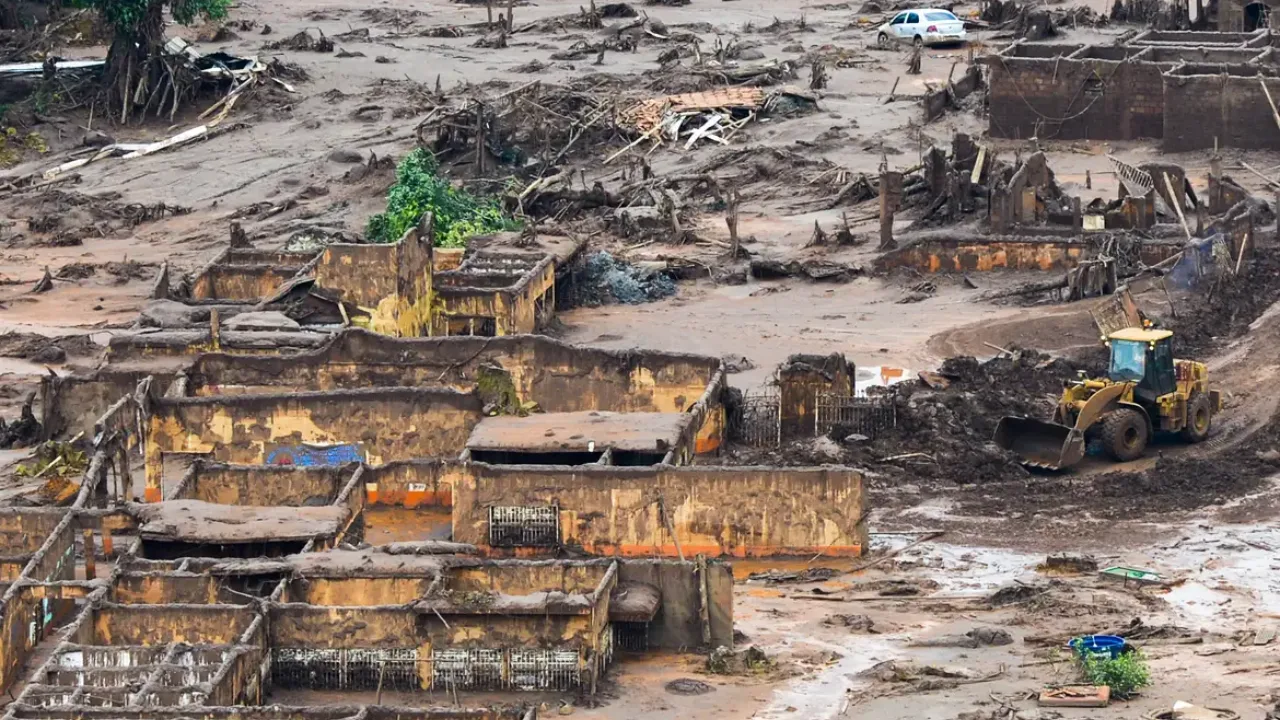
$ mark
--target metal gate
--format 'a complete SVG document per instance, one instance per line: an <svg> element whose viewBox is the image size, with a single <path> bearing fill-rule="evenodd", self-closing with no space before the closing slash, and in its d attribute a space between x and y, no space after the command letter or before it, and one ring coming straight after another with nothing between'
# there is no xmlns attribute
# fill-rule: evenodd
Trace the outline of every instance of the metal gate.
<svg viewBox="0 0 1280 720"><path fill-rule="evenodd" d="M511 690L534 691L544 690L567 691L581 684L581 674L578 651L572 650L542 649L496 649L473 648L434 650L432 654L432 689L487 690Z"/></svg>
<svg viewBox="0 0 1280 720"><path fill-rule="evenodd" d="M559 521L559 508L555 506L490 506L489 511L489 544L494 547L552 547L558 545L560 540Z"/></svg>
<svg viewBox="0 0 1280 720"><path fill-rule="evenodd" d="M841 426L852 433L875 439L879 434L896 426L896 408L891 399L860 397L820 392L816 394L815 409L815 436L827 435L835 426Z"/></svg>
<svg viewBox="0 0 1280 720"><path fill-rule="evenodd" d="M781 413L780 394L775 391L749 394L743 395L742 415L737 424L737 433L739 441L749 446L761 448L778 447L781 443Z"/></svg>
<svg viewBox="0 0 1280 720"><path fill-rule="evenodd" d="M420 685L417 676L417 650L412 648L273 648L271 652L272 683L282 688L301 688L323 690L372 690L382 687L395 690L414 690Z"/></svg>

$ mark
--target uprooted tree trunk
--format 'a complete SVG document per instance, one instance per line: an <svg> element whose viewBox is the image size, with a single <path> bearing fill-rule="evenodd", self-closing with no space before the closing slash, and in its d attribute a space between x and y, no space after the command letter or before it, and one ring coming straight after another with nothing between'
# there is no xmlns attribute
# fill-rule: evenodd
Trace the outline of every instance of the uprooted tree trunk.
<svg viewBox="0 0 1280 720"><path fill-rule="evenodd" d="M165 41L162 0L152 0L147 4L144 16L135 28L116 28L113 41L109 50L103 78L108 114L123 123L154 109L156 116L166 111L172 120L184 97L189 95L194 87L194 78L184 78L181 64L176 60L166 60L163 53Z"/></svg>

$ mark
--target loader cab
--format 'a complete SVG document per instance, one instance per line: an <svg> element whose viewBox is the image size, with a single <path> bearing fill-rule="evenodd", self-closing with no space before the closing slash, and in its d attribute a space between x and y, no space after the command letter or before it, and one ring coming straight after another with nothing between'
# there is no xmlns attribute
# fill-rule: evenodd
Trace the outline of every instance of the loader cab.
<svg viewBox="0 0 1280 720"><path fill-rule="evenodd" d="M1152 405L1160 397L1176 390L1176 375L1172 344L1172 331L1137 328L1129 328L1112 333L1108 340L1111 356L1108 378L1115 382L1136 382L1135 397L1142 405Z"/></svg>

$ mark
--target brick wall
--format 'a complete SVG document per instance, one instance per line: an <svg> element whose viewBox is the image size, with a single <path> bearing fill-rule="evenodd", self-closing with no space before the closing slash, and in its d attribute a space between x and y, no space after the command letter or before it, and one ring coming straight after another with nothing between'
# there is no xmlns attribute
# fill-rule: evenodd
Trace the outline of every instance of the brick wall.
<svg viewBox="0 0 1280 720"><path fill-rule="evenodd" d="M1174 152L1213 147L1216 138L1219 146L1249 149L1280 148L1280 132L1257 76L1246 77L1205 72L1209 69L1190 67L1191 74L1166 75L1164 87L1165 105L1163 151ZM1266 82L1273 98L1280 98L1280 79L1269 78Z"/></svg>
<svg viewBox="0 0 1280 720"><path fill-rule="evenodd" d="M1163 132L1164 97L1159 64L1090 59L1077 60L1006 57L994 56L990 60L990 133L993 137L1059 139L1130 139L1161 136Z"/></svg>

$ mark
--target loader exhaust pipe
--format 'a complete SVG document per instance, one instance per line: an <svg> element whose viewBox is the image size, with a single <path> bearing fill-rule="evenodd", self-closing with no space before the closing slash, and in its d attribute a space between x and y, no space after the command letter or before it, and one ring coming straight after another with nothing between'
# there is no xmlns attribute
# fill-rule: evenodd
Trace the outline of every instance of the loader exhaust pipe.
<svg viewBox="0 0 1280 720"><path fill-rule="evenodd" d="M1017 454L1025 466L1056 470L1067 468L1079 462L1085 454L1084 431L1064 425L1023 417L1006 416L999 421L993 440L1000 447Z"/></svg>

